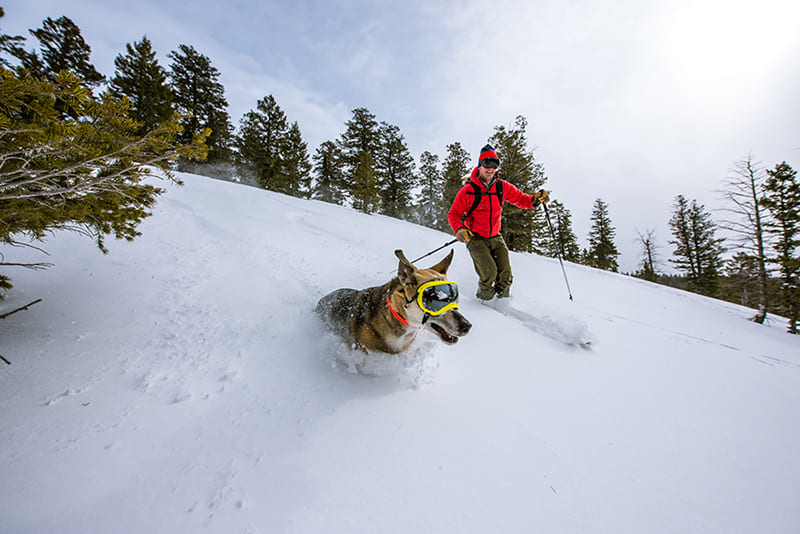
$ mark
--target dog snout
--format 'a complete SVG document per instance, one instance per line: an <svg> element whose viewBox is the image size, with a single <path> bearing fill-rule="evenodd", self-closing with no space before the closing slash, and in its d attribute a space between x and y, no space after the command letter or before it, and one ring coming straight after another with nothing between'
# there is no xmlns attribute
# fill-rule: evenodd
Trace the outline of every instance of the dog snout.
<svg viewBox="0 0 800 534"><path fill-rule="evenodd" d="M457 318L458 329L459 335L465 335L469 332L472 327L472 323L468 320L462 315L456 311L458 313Z"/></svg>

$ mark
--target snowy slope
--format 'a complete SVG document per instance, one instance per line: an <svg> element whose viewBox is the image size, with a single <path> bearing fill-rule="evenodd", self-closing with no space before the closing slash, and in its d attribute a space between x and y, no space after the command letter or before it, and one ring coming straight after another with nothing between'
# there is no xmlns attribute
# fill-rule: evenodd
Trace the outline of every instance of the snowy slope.
<svg viewBox="0 0 800 534"><path fill-rule="evenodd" d="M569 303L558 261L513 253L515 318L475 302L476 281L468 254L459 244L449 275L461 285L460 309L474 324L472 332L452 347L425 336L408 356L373 359L370 376L351 372L352 357L321 329L311 310L319 298L336 287L367 287L388 281L396 271L395 247L413 259L451 239L448 235L388 218L184 174L185 187L169 186L135 243L109 242L110 255L101 255L90 240L62 232L48 242L49 260L33 251L1 249L8 259L55 262L48 272L12 272L16 287L0 307L3 312L41 297L43 301L0 322L0 351L13 365L0 364L0 500L1 533L489 533L797 533L800 529L800 338L783 333L784 323L761 327L747 321L750 310L624 277L568 264L575 301ZM536 334L526 316L586 324L594 342L590 351ZM446 254L445 249L420 263L428 267Z"/></svg>

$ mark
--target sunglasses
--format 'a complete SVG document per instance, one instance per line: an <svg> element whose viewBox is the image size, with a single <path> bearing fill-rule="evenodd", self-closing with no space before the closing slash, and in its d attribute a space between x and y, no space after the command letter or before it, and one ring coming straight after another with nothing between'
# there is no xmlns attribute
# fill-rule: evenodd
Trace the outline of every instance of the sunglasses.
<svg viewBox="0 0 800 534"><path fill-rule="evenodd" d="M480 165L485 168L495 169L499 168L499 163L497 160L488 158L481 161Z"/></svg>
<svg viewBox="0 0 800 534"><path fill-rule="evenodd" d="M417 294L417 300L421 309L429 315L436 316L443 314L452 309L458 308L458 290L456 282L443 280L438 281L433 281L422 284L418 289Z"/></svg>

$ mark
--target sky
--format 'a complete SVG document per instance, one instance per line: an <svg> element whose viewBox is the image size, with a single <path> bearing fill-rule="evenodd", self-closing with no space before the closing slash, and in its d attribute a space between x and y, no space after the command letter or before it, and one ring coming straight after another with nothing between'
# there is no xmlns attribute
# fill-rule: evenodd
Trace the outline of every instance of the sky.
<svg viewBox="0 0 800 534"><path fill-rule="evenodd" d="M641 257L638 233L654 229L661 270L669 271L672 248L668 222L678 193L704 204L718 223L724 218L721 188L736 162L749 157L770 169L783 160L800 169L800 4L790 0L740 1L703 0L653 1L500 1L491 3L472 1L264 1L194 2L37 0L33 2L15 0L4 4L6 15L0 22L4 34L29 36L28 29L40 28L43 18L65 15L75 21L92 50L92 61L103 74L114 75L113 59L147 34L163 66L169 66L168 53L182 44L191 44L219 70L234 125L263 98L271 93L291 121L297 121L312 154L320 143L340 137L355 108L365 107L380 120L398 126L416 160L426 150L444 158L448 144L458 141L475 159L497 126L511 126L520 114L528 120L527 136L538 160L544 164L550 196L563 202L573 215L573 227L582 247L586 245L593 202L599 197L608 204L623 272L635 270Z"/></svg>
<svg viewBox="0 0 800 534"><path fill-rule="evenodd" d="M458 243L446 276L460 287L458 309L474 326L453 345L445 345L425 327L406 353L391 355L353 350L318 322L312 310L321 297L341 287L366 288L387 283L397 272L396 247L412 259L442 242L444 233L386 217L180 172L183 187L169 183L135 241L108 240L106 256L83 234L59 230L34 247L0 246L0 252L14 262L53 262L52 269L10 271L15 286L0 305L0 314L42 300L0 322L0 394L0 501L2 534L309 534L574 533L653 534L797 534L800 530L800 427L796 424L800 396L800 337L786 333L786 320L773 316L762 326L749 321L754 310L625 276L567 263L574 300L569 300L557 259L512 252L515 276L511 298L486 304L476 301L477 279L468 252ZM445 249L416 264L422 269L434 265L449 253Z"/></svg>

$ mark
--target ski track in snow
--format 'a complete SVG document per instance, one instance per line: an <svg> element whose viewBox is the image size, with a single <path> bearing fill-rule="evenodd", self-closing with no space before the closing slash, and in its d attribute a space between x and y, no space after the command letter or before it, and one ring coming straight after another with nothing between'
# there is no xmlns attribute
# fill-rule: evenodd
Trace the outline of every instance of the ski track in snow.
<svg viewBox="0 0 800 534"><path fill-rule="evenodd" d="M487 302L476 299L482 304L510 318L520 322L523 326L540 335L559 341L568 345L575 345L587 348L594 343L587 324L576 317L563 315L556 317L544 315L536 316L515 306L513 297L502 299L493 299Z"/></svg>

